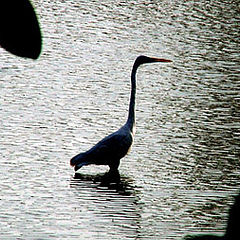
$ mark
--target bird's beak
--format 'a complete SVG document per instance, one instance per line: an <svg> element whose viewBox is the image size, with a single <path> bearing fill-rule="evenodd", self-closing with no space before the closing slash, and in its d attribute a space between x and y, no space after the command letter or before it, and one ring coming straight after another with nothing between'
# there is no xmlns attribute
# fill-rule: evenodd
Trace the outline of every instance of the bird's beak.
<svg viewBox="0 0 240 240"><path fill-rule="evenodd" d="M154 61L152 62L173 62L171 60L159 58L150 58Z"/></svg>

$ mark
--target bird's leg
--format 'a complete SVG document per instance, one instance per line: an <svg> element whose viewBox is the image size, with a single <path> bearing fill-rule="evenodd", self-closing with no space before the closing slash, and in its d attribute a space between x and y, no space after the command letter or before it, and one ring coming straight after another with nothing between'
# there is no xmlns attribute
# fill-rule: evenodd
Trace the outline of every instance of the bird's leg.
<svg viewBox="0 0 240 240"><path fill-rule="evenodd" d="M112 164L109 164L110 170L105 174L104 175L102 179L102 184L104 184L109 183L107 184L114 182L119 182L120 180L120 175L118 169L120 162L120 160L115 160L110 163Z"/></svg>
<svg viewBox="0 0 240 240"><path fill-rule="evenodd" d="M120 159L116 160L115 160L110 163L112 164L109 164L110 169L109 172L110 173L118 172L118 168L120 163Z"/></svg>
<svg viewBox="0 0 240 240"><path fill-rule="evenodd" d="M118 170L116 169L114 170L109 170L109 172L107 172L103 175L101 179L101 183L100 185L104 186L108 186L110 184L115 183L119 183L120 181L120 175Z"/></svg>

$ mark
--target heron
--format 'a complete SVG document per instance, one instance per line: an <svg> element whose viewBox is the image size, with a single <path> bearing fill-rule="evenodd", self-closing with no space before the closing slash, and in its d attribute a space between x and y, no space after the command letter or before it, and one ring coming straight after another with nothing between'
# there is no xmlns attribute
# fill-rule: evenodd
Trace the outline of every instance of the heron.
<svg viewBox="0 0 240 240"><path fill-rule="evenodd" d="M102 139L95 145L87 151L80 153L74 157L70 161L70 165L73 166L75 171L79 170L83 166L92 164L99 165L108 165L110 169L109 172L114 172L118 171L121 157L122 158L129 152L132 145L135 131L135 107L136 85L136 73L139 66L146 63L161 62L171 62L171 60L160 58L156 58L144 56L138 56L135 61L132 68L131 77L131 89L129 106L128 117L126 123L118 130Z"/></svg>

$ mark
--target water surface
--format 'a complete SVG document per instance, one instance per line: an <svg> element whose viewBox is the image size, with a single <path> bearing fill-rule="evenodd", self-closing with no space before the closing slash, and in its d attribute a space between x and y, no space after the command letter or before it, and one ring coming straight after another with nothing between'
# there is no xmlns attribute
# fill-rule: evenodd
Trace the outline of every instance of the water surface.
<svg viewBox="0 0 240 240"><path fill-rule="evenodd" d="M17 58L1 49L0 92L1 123L0 128L1 187L0 218L1 239L181 239L188 233L212 233L223 234L226 226L228 211L239 188L240 87L239 80L239 7L237 2L210 1L116 1L65 1L35 1L34 2L42 28L44 45L41 57L36 61ZM77 153L86 150L103 137L121 126L126 121L130 88L130 73L134 59L141 54L172 59L174 63L145 65L138 70L137 105L136 109L137 127L134 145L130 154L121 161L120 170L122 188L100 186L98 182L94 182L94 176L108 170L104 167L88 166L80 171L85 178L76 178L68 160Z"/></svg>

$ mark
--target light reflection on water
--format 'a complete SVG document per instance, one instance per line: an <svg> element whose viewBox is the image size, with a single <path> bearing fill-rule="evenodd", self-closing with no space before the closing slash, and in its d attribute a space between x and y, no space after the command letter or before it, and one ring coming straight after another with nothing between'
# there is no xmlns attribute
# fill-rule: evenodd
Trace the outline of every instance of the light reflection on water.
<svg viewBox="0 0 240 240"><path fill-rule="evenodd" d="M86 236L89 237L89 232L94 239L102 239L110 235L114 238L122 235L129 239L135 239L138 234L139 228L139 221L141 217L140 213L141 209L137 202L137 198L133 188L129 183L132 181L129 179L123 179L119 182L110 184L101 184L99 181L95 180L96 176L76 174L73 180L71 180L71 188L73 188L78 200L78 207L75 208L80 214L80 219L86 214L88 221L84 221L83 228L90 230ZM76 226L76 230L79 230L79 226ZM92 204L88 204L90 200Z"/></svg>
<svg viewBox="0 0 240 240"><path fill-rule="evenodd" d="M190 2L168 1L151 2L131 1L118 3L107 1L99 3L92 1L49 1L34 1L41 23L44 39L43 53L38 61L19 59L1 49L0 90L1 123L0 128L1 186L0 219L1 239L147 239L182 239L185 234L204 232L224 233L228 210L239 187L239 111L239 48L238 27L239 17L237 3L211 2ZM137 131L132 152L121 162L120 173L129 194L123 195L121 191L100 187L91 178L83 180L72 177L72 170L69 165L69 159L78 152L86 150L104 136L117 128L124 122L127 115L131 67L135 57L140 54L173 59L173 64L161 65L154 64L140 68L138 74L137 107ZM106 169L92 166L81 171L84 176L106 171Z"/></svg>

